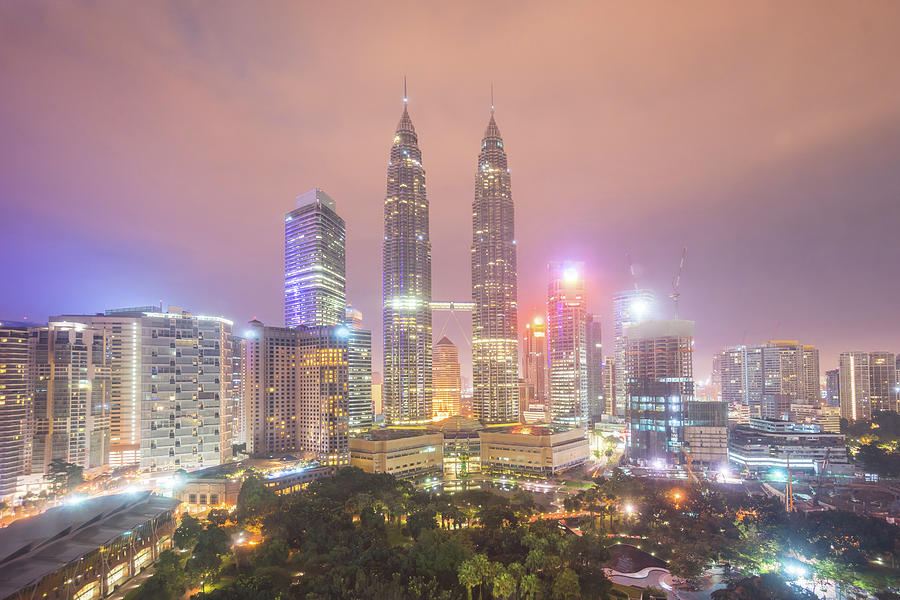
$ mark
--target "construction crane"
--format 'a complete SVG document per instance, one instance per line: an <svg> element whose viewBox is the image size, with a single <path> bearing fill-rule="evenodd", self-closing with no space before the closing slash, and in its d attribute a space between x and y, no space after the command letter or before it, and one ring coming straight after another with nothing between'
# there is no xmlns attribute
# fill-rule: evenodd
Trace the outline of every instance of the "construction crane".
<svg viewBox="0 0 900 600"><path fill-rule="evenodd" d="M677 274L673 280L673 291L670 295L674 304L674 313L675 319L678 319L678 304L680 296L680 279L682 274L686 256L686 248L684 246Z"/></svg>
<svg viewBox="0 0 900 600"><path fill-rule="evenodd" d="M787 452L787 465L786 463L787 480L785 492L785 503L786 511L790 513L794 511L795 508L794 503L792 481L792 474L790 466L790 452Z"/></svg>
<svg viewBox="0 0 900 600"><path fill-rule="evenodd" d="M817 499L820 494L822 486L822 480L823 476L829 465L830 459L831 448L829 446L826 450L825 456L818 474L816 490L815 494Z"/></svg>

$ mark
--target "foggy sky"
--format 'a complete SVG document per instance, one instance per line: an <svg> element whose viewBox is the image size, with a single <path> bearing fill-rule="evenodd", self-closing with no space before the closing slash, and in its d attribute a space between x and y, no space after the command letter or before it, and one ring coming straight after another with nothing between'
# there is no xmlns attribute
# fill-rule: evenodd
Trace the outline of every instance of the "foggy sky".
<svg viewBox="0 0 900 600"><path fill-rule="evenodd" d="M464 3L136 2L44 3L11 0L0 4L0 215L3 268L0 318L42 320L49 315L162 302L235 319L238 333L249 318L282 325L282 215L294 207L294 197L317 186L334 198L348 228L348 298L374 332L375 370L381 370L381 244L386 165L393 132L401 112L402 76L409 79L409 109L422 147L431 211L435 299L470 299L471 212L476 162L494 84L497 121L509 156L517 227L520 321L545 310L547 261L584 260L588 266L589 309L603 315L606 351L612 350L611 295L632 285L625 256L632 253L639 283L663 297L659 313L671 317L670 287L683 245L689 249L681 288L681 317L697 320L695 371L706 377L713 352L724 345L790 338L820 346L822 370L835 366L840 350L900 350L900 35L900 4L893 2ZM444 331L468 354L455 322ZM435 340L444 330L445 317L435 317Z"/></svg>

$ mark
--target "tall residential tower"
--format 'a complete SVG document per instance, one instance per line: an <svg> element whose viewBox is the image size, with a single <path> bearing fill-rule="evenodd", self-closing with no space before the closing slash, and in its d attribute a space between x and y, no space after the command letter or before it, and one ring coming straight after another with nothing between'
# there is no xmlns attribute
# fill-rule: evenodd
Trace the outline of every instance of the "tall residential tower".
<svg viewBox="0 0 900 600"><path fill-rule="evenodd" d="M426 195L425 172L415 130L409 116L404 96L403 112L397 127L390 152L384 209L383 274L383 362L383 398L385 417L388 424L411 424L429 421L432 416L432 376L431 247L429 235L429 207Z"/></svg>
<svg viewBox="0 0 900 600"><path fill-rule="evenodd" d="M495 121L492 106L490 119L483 137L477 166L473 207L473 239L471 253L473 312L473 409L475 417L486 424L518 422L517 272L513 201L511 196L510 175L502 139Z"/></svg>

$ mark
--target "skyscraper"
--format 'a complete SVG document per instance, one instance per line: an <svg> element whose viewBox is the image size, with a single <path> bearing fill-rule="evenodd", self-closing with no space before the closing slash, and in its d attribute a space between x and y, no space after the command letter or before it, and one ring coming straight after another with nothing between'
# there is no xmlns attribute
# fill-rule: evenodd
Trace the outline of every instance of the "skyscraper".
<svg viewBox="0 0 900 600"><path fill-rule="evenodd" d="M831 407L840 407L840 369L826 370L826 406Z"/></svg>
<svg viewBox="0 0 900 600"><path fill-rule="evenodd" d="M513 200L511 195L510 174L502 138L495 121L493 108L483 137L477 165L473 209L473 240L471 250L473 313L473 408L475 417L486 424L518 422L517 266Z"/></svg>
<svg viewBox="0 0 900 600"><path fill-rule="evenodd" d="M45 472L52 461L57 459L72 463L87 469L109 465L110 425L109 418L110 390L109 341L106 331L76 323L52 321L45 327L38 327L31 330L29 351L33 360L31 387L34 391L34 427L32 465L33 472Z"/></svg>
<svg viewBox="0 0 900 600"><path fill-rule="evenodd" d="M625 417L626 401L627 362L625 358L626 341L625 336L625 330L629 325L641 322L650 318L653 312L655 297L652 291L644 289L634 289L621 292L613 296L614 326L614 353L615 383L615 415Z"/></svg>
<svg viewBox="0 0 900 600"><path fill-rule="evenodd" d="M372 427L374 423L373 405L372 356L372 332L362 327L362 312L349 306L346 311L349 334L347 346L348 380L348 388L349 426L351 431L361 431Z"/></svg>
<svg viewBox="0 0 900 600"><path fill-rule="evenodd" d="M694 322L682 320L652 321L629 325L625 331L627 342L626 353L628 379L626 383L627 391L627 416L629 436L628 454L631 459L643 463L652 463L658 460L673 464L681 462L681 447L684 442L684 413L688 402L693 400L694 389L692 365Z"/></svg>
<svg viewBox="0 0 900 600"><path fill-rule="evenodd" d="M841 353L839 374L841 417L853 421L871 419L874 412L885 410L897 411L897 386L896 357L892 352L870 352L853 351Z"/></svg>
<svg viewBox="0 0 900 600"><path fill-rule="evenodd" d="M383 274L383 331L384 335L383 402L387 424L414 424L430 420L432 413L432 326L431 246L429 235L429 207L426 195L425 172L415 130L409 116L404 96L403 113L397 127L390 152L384 209Z"/></svg>
<svg viewBox="0 0 900 600"><path fill-rule="evenodd" d="M543 406L547 405L549 394L548 359L547 348L547 330L545 320L541 317L535 317L531 322L526 324L523 345L523 373L525 382L532 386L534 397L534 404Z"/></svg>
<svg viewBox="0 0 900 600"><path fill-rule="evenodd" d="M29 424L33 414L33 400L30 392L29 373L31 362L29 358L29 326L23 323L2 322L0 326L0 499L6 500L15 493L17 478L27 473L30 467L30 454L31 444Z"/></svg>
<svg viewBox="0 0 900 600"><path fill-rule="evenodd" d="M248 419L247 439L248 451L253 456L302 453L308 458L315 458L331 465L349 464L349 426L347 345L350 331L347 326L310 327L302 326L294 328L267 327L261 321L250 321L247 342L245 394Z"/></svg>
<svg viewBox="0 0 900 600"><path fill-rule="evenodd" d="M285 215L284 232L284 299L285 323L286 327L339 325L344 322L346 306L345 283L345 224L343 219L337 215L335 201L319 189L315 189L296 197L296 209Z"/></svg>
<svg viewBox="0 0 900 600"><path fill-rule="evenodd" d="M548 307L548 343L550 386L550 413L552 421L572 425L582 425L586 422L588 414L586 313L585 287L583 274L584 264L555 262L549 264Z"/></svg>
<svg viewBox="0 0 900 600"><path fill-rule="evenodd" d="M586 319L586 336L587 358L586 385L587 389L589 418L592 422L600 420L600 415L606 411L603 388L603 379L602 375L603 365L601 326L599 315L587 314Z"/></svg>
<svg viewBox="0 0 900 600"><path fill-rule="evenodd" d="M460 367L457 347L444 335L434 348L433 361L433 384L434 388L433 403L433 418L437 420L460 414L461 382Z"/></svg>

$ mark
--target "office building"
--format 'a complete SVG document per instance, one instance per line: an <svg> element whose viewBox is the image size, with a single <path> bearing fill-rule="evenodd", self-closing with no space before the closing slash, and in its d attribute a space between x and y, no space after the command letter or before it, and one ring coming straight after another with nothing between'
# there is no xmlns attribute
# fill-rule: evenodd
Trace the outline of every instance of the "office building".
<svg viewBox="0 0 900 600"><path fill-rule="evenodd" d="M584 272L584 263L572 263L554 262L549 264L549 277L547 310L548 316L547 330L549 366L550 416L554 423L584 426L588 418L586 307Z"/></svg>
<svg viewBox="0 0 900 600"><path fill-rule="evenodd" d="M245 402L246 390L244 384L244 378L246 359L246 340L237 336L233 336L232 349L232 430L233 444L246 444L247 422L246 406Z"/></svg>
<svg viewBox="0 0 900 600"><path fill-rule="evenodd" d="M248 452L255 457L290 454L317 460L328 466L349 465L349 424L347 348L351 330L346 326L281 328L266 326L255 320L250 322L247 334L247 350L245 383L248 420Z"/></svg>
<svg viewBox="0 0 900 600"><path fill-rule="evenodd" d="M622 418L617 415L615 404L618 384L616 380L617 369L615 357L607 355L604 361L602 370L603 392L605 403L605 413L613 417Z"/></svg>
<svg viewBox="0 0 900 600"><path fill-rule="evenodd" d="M432 419L432 322L431 247L429 233L429 209L425 184L425 172L415 130L409 116L405 96L403 111L394 136L387 173L386 195L384 205L383 278L383 400L386 423L396 425L422 423Z"/></svg>
<svg viewBox="0 0 900 600"><path fill-rule="evenodd" d="M602 349L601 326L599 315L590 315L586 316L586 337L587 359L586 381L589 419L592 422L599 421L601 414L606 413L605 398L603 388L603 354Z"/></svg>
<svg viewBox="0 0 900 600"><path fill-rule="evenodd" d="M191 470L216 465L231 459L234 392L232 322L222 317L195 315L176 306L169 306L167 312L145 312L141 314L142 330L141 340L140 467L145 470L158 471L182 469Z"/></svg>
<svg viewBox="0 0 900 600"><path fill-rule="evenodd" d="M847 460L843 434L824 432L820 426L815 424L801 424L783 420L763 419L753 417L748 424L736 425L731 433L729 444L729 459L736 464L739 468L753 473L773 469L785 470L789 468L794 472L816 473L827 459L833 467L847 466Z"/></svg>
<svg viewBox="0 0 900 600"><path fill-rule="evenodd" d="M543 478L577 467L586 461L590 454L590 443L583 428L573 428L563 425L520 425L512 427L483 429L479 432L481 451L481 471L495 474L528 475Z"/></svg>
<svg viewBox="0 0 900 600"><path fill-rule="evenodd" d="M787 418L791 416L791 405L819 406L820 402L819 365L818 349L810 345L803 345L795 340L782 341L770 341L765 344L756 346L736 346L728 348L721 354L722 400L730 404L739 404L750 406L750 415L765 418Z"/></svg>
<svg viewBox="0 0 900 600"><path fill-rule="evenodd" d="M460 367L457 348L449 338L443 336L439 342L435 345L433 353L433 420L440 420L460 414L461 388L461 382Z"/></svg>
<svg viewBox="0 0 900 600"><path fill-rule="evenodd" d="M0 501L7 501L15 494L17 478L27 474L31 466L31 452L30 425L33 415L33 402L29 377L31 362L29 356L29 324L9 322L0 322Z"/></svg>
<svg viewBox="0 0 900 600"><path fill-rule="evenodd" d="M51 320L46 327L31 328L28 350L32 359L31 382L34 406L34 422L31 470L35 473L47 473L52 460L61 460L88 469L100 468L109 465L110 431L110 384L109 339L105 331L77 323Z"/></svg>
<svg viewBox="0 0 900 600"><path fill-rule="evenodd" d="M286 327L307 326L329 326L343 323L346 309L345 244L345 221L337 215L335 201L319 189L315 189L296 197L296 208L284 217L284 307L285 323Z"/></svg>
<svg viewBox="0 0 900 600"><path fill-rule="evenodd" d="M708 401L692 400L684 403L684 447L690 453L695 465L699 464L711 467L721 467L727 463L728 441L728 404L721 401Z"/></svg>
<svg viewBox="0 0 900 600"><path fill-rule="evenodd" d="M473 238L471 250L471 270L473 309L473 409L475 417L485 424L514 423L519 418L518 380L517 269L514 211L506 153L501 135L495 121L493 107L482 141L477 164L474 200L472 205L473 223Z"/></svg>
<svg viewBox="0 0 900 600"><path fill-rule="evenodd" d="M419 430L385 429L375 429L364 434L350 438L351 466L357 467L368 473L385 473L400 478L411 478L441 472L443 468L443 449L444 439L442 433Z"/></svg>
<svg viewBox="0 0 900 600"><path fill-rule="evenodd" d="M349 331L347 346L348 380L348 388L349 426L351 431L361 431L374 426L372 364L372 332L362 327L362 313L355 309L348 307L346 312Z"/></svg>
<svg viewBox="0 0 900 600"><path fill-rule="evenodd" d="M889 352L872 352L853 351L840 353L839 375L841 416L851 421L871 419L874 412L885 410L897 410L897 385L896 356Z"/></svg>
<svg viewBox="0 0 900 600"><path fill-rule="evenodd" d="M535 404L545 405L548 401L549 391L547 340L546 323L542 317L536 317L525 325L525 334L523 340L523 379L533 390Z"/></svg>
<svg viewBox="0 0 900 600"><path fill-rule="evenodd" d="M826 406L831 407L840 407L840 368L826 371L826 396L825 398Z"/></svg>
<svg viewBox="0 0 900 600"><path fill-rule="evenodd" d="M626 328L627 391L628 457L639 464L676 464L682 461L682 445L684 441L684 411L687 403L693 400L694 389L692 365L694 322L682 320L647 321L630 325Z"/></svg>
<svg viewBox="0 0 900 600"><path fill-rule="evenodd" d="M627 362L625 358L626 344L625 331L628 326L650 319L654 314L655 298L653 291L642 289L635 289L621 292L613 296L614 326L614 354L615 382L614 391L615 395L614 410L611 414L621 417L626 416L626 400Z"/></svg>

